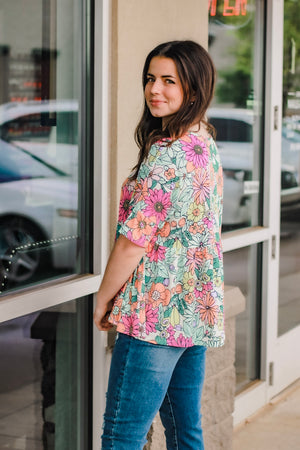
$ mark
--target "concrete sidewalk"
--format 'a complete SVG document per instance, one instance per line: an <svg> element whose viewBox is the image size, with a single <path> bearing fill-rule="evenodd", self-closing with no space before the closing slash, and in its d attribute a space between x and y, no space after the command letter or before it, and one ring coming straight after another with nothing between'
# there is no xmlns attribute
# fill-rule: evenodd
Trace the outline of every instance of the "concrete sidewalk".
<svg viewBox="0 0 300 450"><path fill-rule="evenodd" d="M246 423L237 427L234 432L233 443L233 450L300 450L300 380L299 380L274 399L260 411L248 419Z"/></svg>

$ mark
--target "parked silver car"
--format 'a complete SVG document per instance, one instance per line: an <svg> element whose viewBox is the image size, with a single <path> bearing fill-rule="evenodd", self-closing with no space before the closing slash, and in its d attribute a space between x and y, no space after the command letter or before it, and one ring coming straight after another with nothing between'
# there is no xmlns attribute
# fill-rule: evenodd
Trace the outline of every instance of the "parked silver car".
<svg viewBox="0 0 300 450"><path fill-rule="evenodd" d="M225 229L251 225L251 198L259 193L259 174L254 174L254 154L253 131L254 117L252 111L245 109L211 108L208 113L210 123L215 127L217 134L216 139L220 154L224 171L224 201L223 224ZM299 164L299 145L296 149L292 139L299 139L287 131L287 125L284 123L282 137L281 192L281 206L282 214L289 214L293 208L300 209Z"/></svg>
<svg viewBox="0 0 300 450"><path fill-rule="evenodd" d="M77 184L78 154L77 136L71 131L76 128L77 107L74 102L63 102L59 104L44 102L28 102L31 104L9 104L0 106L0 259L0 292L9 284L17 285L30 282L42 266L47 274L52 267L58 269L74 268L76 264L77 234L77 216L78 188ZM58 120L69 121L69 125L58 127L38 126L42 114L56 113L60 112ZM57 129L61 132L64 142L58 142ZM70 120L74 121L74 128L70 127ZM55 139L50 137L52 132L56 133ZM71 133L71 139L66 135Z"/></svg>

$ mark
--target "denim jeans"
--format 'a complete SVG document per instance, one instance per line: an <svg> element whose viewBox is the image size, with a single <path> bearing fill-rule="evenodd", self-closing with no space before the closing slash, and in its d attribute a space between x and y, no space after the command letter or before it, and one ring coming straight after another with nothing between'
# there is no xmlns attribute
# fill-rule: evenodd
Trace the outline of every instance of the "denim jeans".
<svg viewBox="0 0 300 450"><path fill-rule="evenodd" d="M112 358L109 380L102 438L102 450L142 450L146 442L147 433L158 410L164 426L168 450L204 450L201 422L201 396L205 371L205 347L199 346L184 348L165 346L148 343L120 333L117 339Z"/></svg>

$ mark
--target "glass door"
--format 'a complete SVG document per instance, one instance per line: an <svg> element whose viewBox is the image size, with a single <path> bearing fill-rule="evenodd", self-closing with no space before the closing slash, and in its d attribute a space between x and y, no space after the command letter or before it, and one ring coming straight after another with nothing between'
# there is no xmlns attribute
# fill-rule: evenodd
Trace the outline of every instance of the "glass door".
<svg viewBox="0 0 300 450"><path fill-rule="evenodd" d="M284 42L283 75L282 128L281 155L284 169L281 208L280 254L279 297L278 330L279 336L300 325L300 30L300 4L291 0L284 0Z"/></svg>
<svg viewBox="0 0 300 450"><path fill-rule="evenodd" d="M242 392L260 378L260 329L261 291L260 287L261 273L261 253L262 197L263 186L262 177L263 142L264 66L264 39L265 13L264 2L257 0L250 0L246 2L209 2L209 51L217 68L217 82L216 91L212 107L208 110L208 116L216 131L216 139L223 167L224 179L223 237L224 243L224 266L225 284L239 286L246 299L246 309L236 320L236 352L235 356L236 376L236 393ZM247 236L255 229L257 237L249 243ZM239 243L235 243L238 235Z"/></svg>
<svg viewBox="0 0 300 450"><path fill-rule="evenodd" d="M300 338L300 31L300 3L292 0L284 0L283 5L284 14L283 35L282 111L281 144L281 165L283 169L281 177L280 226L279 274L278 285L278 314L275 344L276 352L274 356L274 366L271 386L274 391L278 392L300 377L300 360L298 356L297 345Z"/></svg>
<svg viewBox="0 0 300 450"><path fill-rule="evenodd" d="M300 320L299 309L300 305L299 288L299 244L300 240L299 227L299 176L300 150L299 145L300 83L299 27L300 7L299 3L291 0L281 0L275 3L270 0L268 4L266 87L267 94L266 109L266 129L265 136L266 148L265 171L265 222L271 233L271 238L264 249L264 291L265 299L263 311L262 331L265 337L265 345L263 349L266 364L264 370L267 387L266 401L268 401L300 377L300 360L298 356L297 347L300 337Z"/></svg>

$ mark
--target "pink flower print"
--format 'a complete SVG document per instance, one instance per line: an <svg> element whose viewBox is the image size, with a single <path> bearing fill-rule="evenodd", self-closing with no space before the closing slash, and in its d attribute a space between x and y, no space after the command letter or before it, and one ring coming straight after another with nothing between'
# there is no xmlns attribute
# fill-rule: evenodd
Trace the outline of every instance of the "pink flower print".
<svg viewBox="0 0 300 450"><path fill-rule="evenodd" d="M137 239L134 238L134 235L132 231L128 231L126 235L127 239L133 242L137 245L141 247L145 247L146 243L146 240L145 235L142 235Z"/></svg>
<svg viewBox="0 0 300 450"><path fill-rule="evenodd" d="M186 144L182 147L183 149L186 153L186 159L191 162L192 162L195 167L197 168L202 167L206 167L209 158L207 146L206 145L203 141L199 140L197 136L191 135L191 142Z"/></svg>
<svg viewBox="0 0 300 450"><path fill-rule="evenodd" d="M171 346L176 346L177 344L175 338L174 339L175 332L174 328L170 325L167 329L168 335L169 335L167 340L167 344Z"/></svg>
<svg viewBox="0 0 300 450"><path fill-rule="evenodd" d="M213 224L212 220L208 217L205 217L203 220L203 221L207 227L208 229L212 229L213 228Z"/></svg>
<svg viewBox="0 0 300 450"><path fill-rule="evenodd" d="M193 342L191 338L186 338L181 334L180 334L176 342L177 346L182 347L189 347L193 346Z"/></svg>
<svg viewBox="0 0 300 450"><path fill-rule="evenodd" d="M146 307L146 333L147 335L152 332L155 332L155 326L158 321L158 308L153 309L150 304L147 304Z"/></svg>
<svg viewBox="0 0 300 450"><path fill-rule="evenodd" d="M220 242L216 242L216 246L218 254L219 259L221 260L222 256L222 247Z"/></svg>
<svg viewBox="0 0 300 450"><path fill-rule="evenodd" d="M162 173L163 169L162 167L156 167L151 171L150 172L148 176L147 182L148 188L151 188L153 180L158 181L160 180L160 174Z"/></svg>
<svg viewBox="0 0 300 450"><path fill-rule="evenodd" d="M128 216L130 212L130 206L131 194L128 189L125 185L122 191L122 197L120 201L119 213L119 217L118 220L122 222L124 222Z"/></svg>
<svg viewBox="0 0 300 450"><path fill-rule="evenodd" d="M149 194L145 201L147 206L143 213L147 216L156 216L160 222L161 221L165 220L167 213L168 208L171 206L170 193L164 193L163 190L155 190L149 189Z"/></svg>
<svg viewBox="0 0 300 450"><path fill-rule="evenodd" d="M202 287L203 285L201 281L199 280L197 280L195 284L195 286L194 293L196 298L203 297L203 287Z"/></svg>
<svg viewBox="0 0 300 450"><path fill-rule="evenodd" d="M139 332L139 321L138 317L136 313L132 313L130 316L126 315L123 316L122 319L124 327L124 332L125 334L129 334L131 336L138 336Z"/></svg>
<svg viewBox="0 0 300 450"><path fill-rule="evenodd" d="M209 195L210 187L210 182L209 177L207 173L203 168L200 172L196 173L193 183L193 188L195 197L195 201L197 204L202 203L204 203L207 197L208 199Z"/></svg>
<svg viewBox="0 0 300 450"><path fill-rule="evenodd" d="M212 282L209 282L205 284L203 283L199 280L197 280L195 286L195 288L194 293L197 298L201 298L205 297L208 293L209 292L211 292L213 288Z"/></svg>
<svg viewBox="0 0 300 450"><path fill-rule="evenodd" d="M150 262L156 262L161 261L165 259L166 248L161 246L156 242L157 240L157 238L155 238L149 245L147 255L149 258Z"/></svg>
<svg viewBox="0 0 300 450"><path fill-rule="evenodd" d="M187 251L187 259L186 266L190 267L189 268L189 271L193 274L195 273L195 269L198 267L196 266L200 266L202 261L203 261L203 256L201 251L200 251L196 248L192 248Z"/></svg>
<svg viewBox="0 0 300 450"><path fill-rule="evenodd" d="M193 343L193 340L190 338L185 338L181 332L178 338L177 337L176 345L179 347L192 347Z"/></svg>

